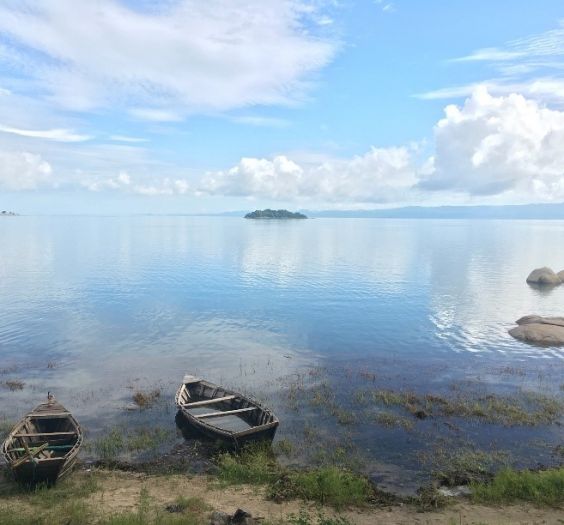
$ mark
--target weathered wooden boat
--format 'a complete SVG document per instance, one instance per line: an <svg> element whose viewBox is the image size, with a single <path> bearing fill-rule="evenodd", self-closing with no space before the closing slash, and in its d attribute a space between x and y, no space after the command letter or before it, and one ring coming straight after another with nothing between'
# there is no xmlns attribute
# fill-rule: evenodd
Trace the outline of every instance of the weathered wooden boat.
<svg viewBox="0 0 564 525"><path fill-rule="evenodd" d="M70 412L49 394L47 402L41 404L16 424L2 445L2 454L17 481L28 484L45 483L51 484L68 474L76 462L78 452L83 440L83 436L80 426Z"/></svg>
<svg viewBox="0 0 564 525"><path fill-rule="evenodd" d="M187 374L176 394L175 401L179 412L188 424L201 433L213 439L218 439L229 442L237 448L250 441L272 440L279 424L279 420L271 411L247 396L230 390L193 376Z"/></svg>

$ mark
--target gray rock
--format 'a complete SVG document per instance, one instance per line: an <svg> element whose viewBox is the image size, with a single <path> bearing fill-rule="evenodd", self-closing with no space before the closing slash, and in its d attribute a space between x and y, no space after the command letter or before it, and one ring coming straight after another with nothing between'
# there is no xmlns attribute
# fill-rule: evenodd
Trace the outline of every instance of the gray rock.
<svg viewBox="0 0 564 525"><path fill-rule="evenodd" d="M453 497L468 496L471 494L471 490L468 486L460 485L461 486L450 487L442 486L437 489L440 494L447 497Z"/></svg>
<svg viewBox="0 0 564 525"><path fill-rule="evenodd" d="M564 282L564 270L562 270L557 274L563 284Z"/></svg>
<svg viewBox="0 0 564 525"><path fill-rule="evenodd" d="M530 315L521 318L516 322L518 326L509 330L509 334L515 338L529 343L543 345L564 345L564 317L542 317L534 315Z"/></svg>
<svg viewBox="0 0 564 525"><path fill-rule="evenodd" d="M544 268L539 268L532 271L527 278L527 283L532 284L548 286L553 286L561 284L562 282L561 278L550 268L546 267L542 267Z"/></svg>
<svg viewBox="0 0 564 525"><path fill-rule="evenodd" d="M254 520L252 516L249 512L239 508L232 516L224 512L218 511L214 511L211 516L210 525L256 525L256 521Z"/></svg>
<svg viewBox="0 0 564 525"><path fill-rule="evenodd" d="M210 525L228 525L230 524L231 516L228 514L224 512L218 511L214 511L211 516Z"/></svg>

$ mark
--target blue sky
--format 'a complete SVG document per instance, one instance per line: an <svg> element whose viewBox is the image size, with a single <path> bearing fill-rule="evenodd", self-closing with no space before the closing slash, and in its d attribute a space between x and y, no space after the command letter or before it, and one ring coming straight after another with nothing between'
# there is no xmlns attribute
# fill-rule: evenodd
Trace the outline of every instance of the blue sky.
<svg viewBox="0 0 564 525"><path fill-rule="evenodd" d="M113 0L78 2L67 0L0 0L0 207L27 213L192 213L267 207L342 209L449 204L502 204L564 201L564 7L560 1L462 1L368 0L168 0L160 2Z"/></svg>

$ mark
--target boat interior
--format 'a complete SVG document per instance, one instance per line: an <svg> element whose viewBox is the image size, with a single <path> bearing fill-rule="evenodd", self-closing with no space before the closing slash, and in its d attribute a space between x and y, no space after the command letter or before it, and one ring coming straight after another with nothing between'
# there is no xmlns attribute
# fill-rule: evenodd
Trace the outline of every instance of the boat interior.
<svg viewBox="0 0 564 525"><path fill-rule="evenodd" d="M257 404L242 395L229 392L221 387L206 383L205 381L189 380L185 385L179 397L180 405L196 418L216 427L234 432L244 431L244 430L273 422L275 419L271 412L265 410Z"/></svg>
<svg viewBox="0 0 564 525"><path fill-rule="evenodd" d="M63 460L65 455L76 445L79 437L76 426L71 419L63 415L58 417L37 415L31 414L19 425L6 446L6 451L15 466L32 458L40 460Z"/></svg>

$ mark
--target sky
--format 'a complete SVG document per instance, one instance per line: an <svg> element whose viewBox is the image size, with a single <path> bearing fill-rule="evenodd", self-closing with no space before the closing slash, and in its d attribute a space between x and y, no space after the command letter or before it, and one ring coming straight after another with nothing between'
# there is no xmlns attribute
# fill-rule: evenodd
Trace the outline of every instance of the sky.
<svg viewBox="0 0 564 525"><path fill-rule="evenodd" d="M427 206L564 202L564 5L561 0L473 0L211 0L0 0L0 208L28 214L60 213L117 214L142 213L210 213L261 208L320 209L368 209L418 205Z"/></svg>

